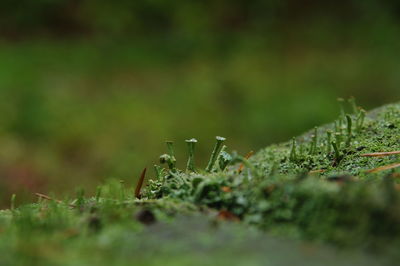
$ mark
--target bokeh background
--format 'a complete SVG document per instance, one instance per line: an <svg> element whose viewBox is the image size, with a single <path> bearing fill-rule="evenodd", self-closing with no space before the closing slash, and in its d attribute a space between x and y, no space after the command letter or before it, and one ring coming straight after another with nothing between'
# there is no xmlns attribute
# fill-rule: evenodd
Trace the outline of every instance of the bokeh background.
<svg viewBox="0 0 400 266"><path fill-rule="evenodd" d="M31 200L33 192L71 193L77 187L83 187L90 191L105 178L117 177L132 185L144 166L152 167L160 154L165 152L164 140L176 141L178 163L182 166L186 160L185 139L195 137L199 140L197 155L197 165L205 165L216 135L227 136L229 147L243 153L261 148L271 143L283 141L312 127L333 120L339 111L335 98L353 96L367 109L400 99L400 2L376 0L299 1L295 0L207 0L203 1L121 0L3 0L0 9L0 206L6 206L12 193L17 193L18 202Z"/></svg>

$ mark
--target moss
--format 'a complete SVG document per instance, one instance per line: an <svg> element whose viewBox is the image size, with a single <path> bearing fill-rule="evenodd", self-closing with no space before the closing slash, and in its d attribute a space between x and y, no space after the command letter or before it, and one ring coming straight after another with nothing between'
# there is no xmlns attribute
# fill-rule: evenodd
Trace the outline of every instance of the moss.
<svg viewBox="0 0 400 266"><path fill-rule="evenodd" d="M170 197L219 210L228 211L248 224L254 225L264 230L302 239L322 241L344 246L354 246L361 245L378 247L378 243L388 244L399 241L400 225L400 206L398 186L398 169L370 173L369 170L399 162L400 160L396 155L381 157L363 157L367 153L400 150L400 104L392 104L371 112L365 118L363 109L353 108L354 114L343 114L335 123L315 129L289 142L270 146L257 153L254 157L247 161L243 157L233 154L230 166L225 170L215 170L210 175L204 172L188 173L179 171L175 173L165 172L162 183L154 181L150 184L148 198ZM237 161L245 162L247 167L241 172ZM336 141L332 142L332 131ZM330 148L333 143L334 149Z"/></svg>
<svg viewBox="0 0 400 266"><path fill-rule="evenodd" d="M167 168L156 167L156 179L150 180L140 199L135 198L134 189L125 187L120 181L112 180L98 188L95 197L86 197L81 189L76 199L56 200L42 196L37 203L15 207L15 196L10 210L0 211L0 252L5 255L0 258L1 265L86 265L95 263L101 265L129 265L133 260L139 264L156 265L162 263L166 265L202 265L205 253L210 261L231 264L237 262L258 264L268 261L289 265L303 260L310 264L311 256L302 254L297 242L285 243L270 236L278 236L293 240L301 240L332 244L337 247L363 248L385 257L389 264L399 259L397 250L400 246L400 209L399 168L370 172L369 170L400 162L397 155L378 157L364 157L365 153L400 150L400 104L392 104L370 112L365 118L363 110L353 108L354 114L342 114L336 122L313 130L289 142L273 145L262 150L249 159L236 153L228 153L227 148L219 143L206 170L195 169L192 163L184 170L175 169L175 158L169 142L171 162ZM317 245L315 249L315 265L321 265L320 257L329 257L338 265L380 265L370 258L360 257L358 251L353 251L350 257L342 258ZM226 221L240 221L232 224Z"/></svg>

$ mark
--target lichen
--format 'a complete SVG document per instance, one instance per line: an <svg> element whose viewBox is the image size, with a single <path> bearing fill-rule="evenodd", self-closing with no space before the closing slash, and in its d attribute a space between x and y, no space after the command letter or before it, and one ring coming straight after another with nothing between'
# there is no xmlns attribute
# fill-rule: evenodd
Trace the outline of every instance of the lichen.
<svg viewBox="0 0 400 266"><path fill-rule="evenodd" d="M111 180L97 188L95 196L89 198L81 188L73 199L58 200L56 196L39 194L38 203L15 206L16 196L11 198L11 208L0 212L0 265L111 265L128 265L134 262L141 265L204 265L204 255L215 264L263 264L267 261L280 261L282 265L298 264L319 265L325 262L327 253L335 265L382 265L381 258L389 265L396 265L399 259L400 231L399 153L400 147L400 104L392 104L366 114L352 103L353 113L348 114L344 110L336 122L315 129L286 143L272 145L260 151L250 158L252 152L245 156L229 151L223 144L224 139L219 136L206 169L196 167L194 159L194 140L189 141L188 149L190 154L186 169L178 170L172 142L167 143L168 153L160 158L167 167L155 166L156 178L149 180L145 188L140 187L147 171L142 172L140 181L136 189L129 188L119 180ZM336 247L356 248L346 257L337 256L336 248L326 253L324 245L313 243L313 256L304 251L304 243L290 240L302 240L332 244ZM368 256L359 252L365 248L370 251ZM387 152L382 154L370 154L376 152Z"/></svg>
<svg viewBox="0 0 400 266"><path fill-rule="evenodd" d="M400 158L395 155L380 157L361 156L368 153L400 150L400 104L394 104L372 111L366 117L364 111L353 104L353 113L347 114L343 111L338 120L331 124L317 128L289 142L273 145L261 150L249 160L237 154L230 154L229 166L225 169L207 167L207 171L198 170L194 172L165 170L159 178L150 182L145 197L150 199L163 198L172 198L230 213L245 223L276 234L303 239L321 241L349 246L362 245L378 247L380 244L399 243L400 224L399 175L398 169L370 171L369 170L399 162ZM240 170L240 164L245 164L244 171Z"/></svg>

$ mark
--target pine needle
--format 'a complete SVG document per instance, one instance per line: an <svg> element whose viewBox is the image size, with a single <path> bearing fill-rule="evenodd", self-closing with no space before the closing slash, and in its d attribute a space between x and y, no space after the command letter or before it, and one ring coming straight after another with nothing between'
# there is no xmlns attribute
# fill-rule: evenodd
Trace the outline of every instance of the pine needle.
<svg viewBox="0 0 400 266"><path fill-rule="evenodd" d="M143 170L139 179L137 185L135 189L135 196L136 198L140 198L140 194L141 190L145 177L147 169L148 168L144 168L144 170Z"/></svg>
<svg viewBox="0 0 400 266"><path fill-rule="evenodd" d="M321 170L313 170L308 173L310 174L323 173L327 170L319 169Z"/></svg>
<svg viewBox="0 0 400 266"><path fill-rule="evenodd" d="M36 193L34 194L40 198L45 199L50 201L54 201L60 204L61 204L65 203L63 201L51 198L51 197L44 194L38 193ZM67 204L71 207L74 208L77 207L73 204Z"/></svg>
<svg viewBox="0 0 400 266"><path fill-rule="evenodd" d="M388 170L400 167L400 163L397 163L393 164L385 166L380 167L373 169L367 171L367 173L374 173L386 170Z"/></svg>
<svg viewBox="0 0 400 266"><path fill-rule="evenodd" d="M394 151L390 152L383 152L371 153L363 154L360 156L365 157L380 157L394 155L400 154L400 151Z"/></svg>

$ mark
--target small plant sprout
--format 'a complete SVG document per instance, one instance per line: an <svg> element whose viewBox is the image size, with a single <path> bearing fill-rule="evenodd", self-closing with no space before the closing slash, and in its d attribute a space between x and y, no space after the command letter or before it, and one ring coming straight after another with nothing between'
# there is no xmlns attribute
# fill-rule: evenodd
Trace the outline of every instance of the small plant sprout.
<svg viewBox="0 0 400 266"><path fill-rule="evenodd" d="M168 152L171 156L174 156L174 150L173 141L166 141L167 148Z"/></svg>
<svg viewBox="0 0 400 266"><path fill-rule="evenodd" d="M154 165L155 175L156 173L156 179L159 180L161 179L163 171L163 168L157 165Z"/></svg>
<svg viewBox="0 0 400 266"><path fill-rule="evenodd" d="M318 129L316 126L314 129L314 134L310 137L312 138L310 150L310 155L313 155L317 153L318 137Z"/></svg>
<svg viewBox="0 0 400 266"><path fill-rule="evenodd" d="M331 144L333 147L335 154L335 159L338 163L341 159L341 156L338 146L336 142L332 142Z"/></svg>
<svg viewBox="0 0 400 266"><path fill-rule="evenodd" d="M341 133L337 132L336 134L335 132L335 142L338 148L340 148L342 141L342 137L343 137Z"/></svg>
<svg viewBox="0 0 400 266"><path fill-rule="evenodd" d="M164 154L160 156L160 162L161 164L165 164L165 163L167 164L169 169L173 172L175 172L176 171L175 164L176 161L174 157L172 157L168 154Z"/></svg>
<svg viewBox="0 0 400 266"><path fill-rule="evenodd" d="M226 139L222 137L218 136L216 138L216 143L213 150L208 164L206 168L206 172L211 172L213 169L215 163L219 155L223 144Z"/></svg>
<svg viewBox="0 0 400 266"><path fill-rule="evenodd" d="M102 189L101 185L100 187L99 185L96 190L96 193L95 198L96 202L99 202L100 200Z"/></svg>
<svg viewBox="0 0 400 266"><path fill-rule="evenodd" d="M292 145L290 153L289 160L293 162L296 162L298 158L297 157L297 150L296 152L297 147L296 138L293 138L292 141Z"/></svg>
<svg viewBox="0 0 400 266"><path fill-rule="evenodd" d="M12 212L15 208L16 194L12 194L11 198L10 209Z"/></svg>
<svg viewBox="0 0 400 266"><path fill-rule="evenodd" d="M220 154L218 158L217 164L222 172L223 171L225 170L225 169L232 160L232 156L227 152L226 153L227 146L224 145L221 150Z"/></svg>
<svg viewBox="0 0 400 266"><path fill-rule="evenodd" d="M365 120L366 115L366 111L364 109L360 109L358 114L356 118L356 131L359 132L361 131Z"/></svg>
<svg viewBox="0 0 400 266"><path fill-rule="evenodd" d="M347 125L347 136L346 147L350 147L352 138L352 119L350 115L346 115Z"/></svg>
<svg viewBox="0 0 400 266"><path fill-rule="evenodd" d="M189 155L186 170L189 171L194 172L195 170L194 158L195 146L197 142L197 140L193 138L192 139L186 140L186 142L188 146L188 149Z"/></svg>
<svg viewBox="0 0 400 266"><path fill-rule="evenodd" d="M300 143L299 146L299 155L302 159L304 155L304 147L303 143Z"/></svg>
<svg viewBox="0 0 400 266"><path fill-rule="evenodd" d="M146 174L147 168L144 168L144 169L141 174L135 189L135 198L136 198L140 199L141 195L141 189L143 185Z"/></svg>
<svg viewBox="0 0 400 266"><path fill-rule="evenodd" d="M331 147L332 137L332 131L328 130L327 133L327 154L330 154L331 153L332 145Z"/></svg>
<svg viewBox="0 0 400 266"><path fill-rule="evenodd" d="M171 141L166 141L167 149L169 154L171 158L171 163L173 163L173 168L175 168L176 164L176 160L174 150L173 142Z"/></svg>

